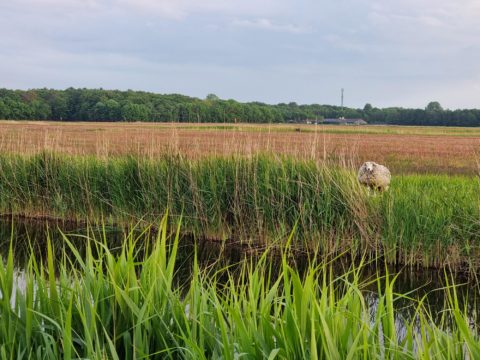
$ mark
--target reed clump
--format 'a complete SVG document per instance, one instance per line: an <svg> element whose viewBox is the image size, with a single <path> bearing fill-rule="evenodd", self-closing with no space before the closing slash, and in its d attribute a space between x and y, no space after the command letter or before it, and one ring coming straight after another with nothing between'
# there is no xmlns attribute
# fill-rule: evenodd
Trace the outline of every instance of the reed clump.
<svg viewBox="0 0 480 360"><path fill-rule="evenodd" d="M138 259L136 239L127 234L119 255L114 256L103 239L86 238L86 255L80 254L66 236L63 243L71 255L54 256L53 244L48 243L46 260L42 260L32 255L19 283L13 264L13 251L0 261L0 358L100 358L123 359L153 358L164 359L258 358L279 359L315 359L476 358L480 357L480 344L477 332L470 325L465 309L459 306L454 285L449 285L444 291L447 301L438 324L433 323L431 311L420 301L411 300L415 315L409 321L395 315L395 302L408 296L393 292L394 278L388 275L373 279L380 291L374 313L369 306L363 283L358 278L363 264L333 278L327 263L310 263L302 275L287 263L288 249L284 252L278 267L273 269L266 252L256 264L246 261L234 275L227 267L213 273L203 270L194 261L190 278L180 287L175 281L176 258L180 237L169 238L165 217L155 244L147 257Z"/></svg>
<svg viewBox="0 0 480 360"><path fill-rule="evenodd" d="M47 153L30 156L0 155L0 208L6 213L29 215L43 214L61 218L77 218L127 220L157 220L168 208L172 216L184 215L184 228L192 231L223 234L227 237L236 237L288 235L296 222L298 234L353 234L357 232L351 205L352 191L362 194L347 171L318 166L314 161L296 161L290 158L276 158L266 155L249 158L235 157L211 157L195 161L176 155L168 155L153 159L130 157L101 159L96 157L72 157Z"/></svg>
<svg viewBox="0 0 480 360"><path fill-rule="evenodd" d="M355 254L384 255L390 263L404 263L423 266L437 266L450 265L472 269L480 269L480 263L476 260L480 254L480 183L476 178L440 175L412 175L394 176L390 190L383 194L372 195L357 183L354 171L336 165L267 154L253 156L207 157L194 160L175 155L163 155L156 158L127 157L103 158L91 156L70 156L44 152L29 156L0 154L0 212L13 215L44 216L77 220L86 219L116 223L137 221L156 222L168 208L173 218L184 215L183 230L203 237L249 242L253 244L270 244L286 237L296 227L293 245L321 250L328 255L348 250Z"/></svg>

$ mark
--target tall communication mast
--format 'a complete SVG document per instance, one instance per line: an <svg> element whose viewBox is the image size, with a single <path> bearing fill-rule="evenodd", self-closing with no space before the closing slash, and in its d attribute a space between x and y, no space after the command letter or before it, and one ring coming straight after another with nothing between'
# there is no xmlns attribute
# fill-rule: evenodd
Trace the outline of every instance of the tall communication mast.
<svg viewBox="0 0 480 360"><path fill-rule="evenodd" d="M344 115L344 88L341 88L341 117L345 116Z"/></svg>

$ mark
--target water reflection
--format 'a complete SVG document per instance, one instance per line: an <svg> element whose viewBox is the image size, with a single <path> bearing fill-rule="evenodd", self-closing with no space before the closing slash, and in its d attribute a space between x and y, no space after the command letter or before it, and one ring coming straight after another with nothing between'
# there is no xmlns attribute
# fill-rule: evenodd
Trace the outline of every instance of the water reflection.
<svg viewBox="0 0 480 360"><path fill-rule="evenodd" d="M411 320L415 313L419 301L422 300L435 318L433 319L438 325L443 309L450 307L448 299L442 288L449 284L455 283L460 308L466 311L472 328L480 328L478 317L480 292L478 282L462 274L456 274L441 269L385 268L381 262L377 267L372 264L363 267L360 275L364 296L373 318L378 307L379 295L383 290L381 284L376 279L384 277L387 271L391 276L396 276L394 292L408 296L397 298L395 305L395 318L398 334L405 333L404 323ZM33 251L38 262L46 259L48 238L53 243L56 259L61 259L68 250L63 237L66 236L81 254L85 254L88 238L94 238L100 241L107 239L110 250L114 253L120 250L128 233L132 232L138 242L139 258L154 244L157 233L153 227L148 230L132 227L121 228L108 226L94 227L76 223L62 222L31 221L23 219L0 219L0 256L6 256L12 243L13 247L17 279L16 287L20 289L24 288L24 269ZM195 253L201 269L214 271L228 267L233 275L243 260L248 259L254 263L261 255L261 251L255 251L239 244L228 244L185 236L181 239L177 258L178 276L177 281L179 286L187 284L190 277ZM301 274L308 263L308 258L299 252L291 260ZM350 259L339 259L332 268L338 274L344 274L351 266ZM276 269L281 267L274 264L280 258L273 253L269 261L272 265L273 277ZM449 323L443 323L444 328L449 328ZM216 280L221 283L222 277Z"/></svg>

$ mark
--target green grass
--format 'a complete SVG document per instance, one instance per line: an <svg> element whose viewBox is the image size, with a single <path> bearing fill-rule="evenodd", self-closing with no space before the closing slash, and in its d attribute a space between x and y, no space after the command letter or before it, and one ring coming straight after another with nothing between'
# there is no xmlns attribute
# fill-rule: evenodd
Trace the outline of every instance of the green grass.
<svg viewBox="0 0 480 360"><path fill-rule="evenodd" d="M412 126L390 125L364 125L360 126L344 125L336 125L276 124L250 125L240 124L241 125L229 124L221 125L211 124L202 126L198 125L158 124L158 128L170 127L174 126L180 129L207 131L215 131L213 130L228 131L263 132L281 133L286 132L324 133L335 134L354 134L385 135L409 135L432 136L446 136L469 137L479 136L480 132L478 128L456 127L434 126Z"/></svg>
<svg viewBox="0 0 480 360"><path fill-rule="evenodd" d="M31 157L0 155L0 210L17 214L43 214L65 218L112 218L119 220L158 219L168 208L173 216L184 214L184 227L192 231L225 233L229 236L288 234L295 223L299 222L299 233L356 232L349 204L353 187L361 196L360 189L348 173L319 167L313 162L299 161L262 156L250 159L242 158L209 158L193 161L176 156L165 156L152 160L129 157L103 160L95 157L69 157L44 153Z"/></svg>
<svg viewBox="0 0 480 360"><path fill-rule="evenodd" d="M428 266L440 266L444 262L457 263L461 256L473 259L478 255L478 249L480 238L480 182L475 178L440 175L410 175L399 177L393 180L390 191L378 199L382 226L382 241L387 244L397 245L398 250L389 254L393 263L395 257L402 263L414 263L419 261ZM436 256L439 246L447 250L443 257Z"/></svg>
<svg viewBox="0 0 480 360"><path fill-rule="evenodd" d="M212 272L201 270L195 261L190 279L180 287L175 282L175 266L179 237L167 237L167 222L163 218L157 240L146 259L137 257L137 241L143 240L127 234L120 255L114 256L106 245L106 239L85 238L86 255L78 253L70 240L65 236L63 256L55 257L53 245L49 242L46 261L32 255L24 275L24 290L15 286L16 277L13 265L13 251L0 261L0 359L20 358L161 359L364 359L434 359L479 358L480 344L477 332L470 327L465 309L460 307L453 284L442 291L448 300L437 325L433 321L433 315L422 301L410 301L415 310L412 320L396 318L395 303L409 295L393 293L394 278L388 275L372 279L379 289L378 306L372 315L363 288L367 285L358 280L362 264L341 275L333 277L326 262L310 263L302 275L288 264L288 250L284 252L278 268L273 268L266 252L257 263L246 261L234 273L227 268ZM397 332L398 321L406 333Z"/></svg>
<svg viewBox="0 0 480 360"><path fill-rule="evenodd" d="M296 229L293 245L321 250L325 254L333 254L347 250L355 254L385 255L390 263L404 263L427 266L466 266L474 270L480 265L475 260L480 254L480 184L477 178L430 175L414 175L394 176L390 190L383 194L370 194L356 182L355 173L346 169L310 161L264 155L252 157L210 157L194 160L167 155L152 159L133 157L115 158L77 157L42 153L32 156L0 154L0 211L7 214L34 216L42 215L78 220L93 219L109 223L156 222L168 209L174 219L184 214L183 227L184 231L211 238L238 240L259 244L282 242L296 225Z"/></svg>

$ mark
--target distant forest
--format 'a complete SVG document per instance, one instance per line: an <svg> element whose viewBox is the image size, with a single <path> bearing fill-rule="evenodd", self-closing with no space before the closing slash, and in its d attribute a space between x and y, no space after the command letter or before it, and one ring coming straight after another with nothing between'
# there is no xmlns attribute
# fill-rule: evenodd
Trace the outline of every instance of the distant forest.
<svg viewBox="0 0 480 360"><path fill-rule="evenodd" d="M0 89L0 119L33 120L94 121L139 121L162 122L267 123L301 122L308 119L319 120L326 118L362 118L373 124L422 125L464 126L480 126L480 109L444 110L438 102L431 102L423 109L411 109L395 107L378 109L367 103L363 109L345 108L338 106L311 104L307 105L299 105L295 102L272 105L259 102L241 103L234 100L222 100L212 93L203 99L174 94L164 95L138 91L125 91L94 89L81 89L69 88L65 90L40 89L26 90L16 90Z"/></svg>

